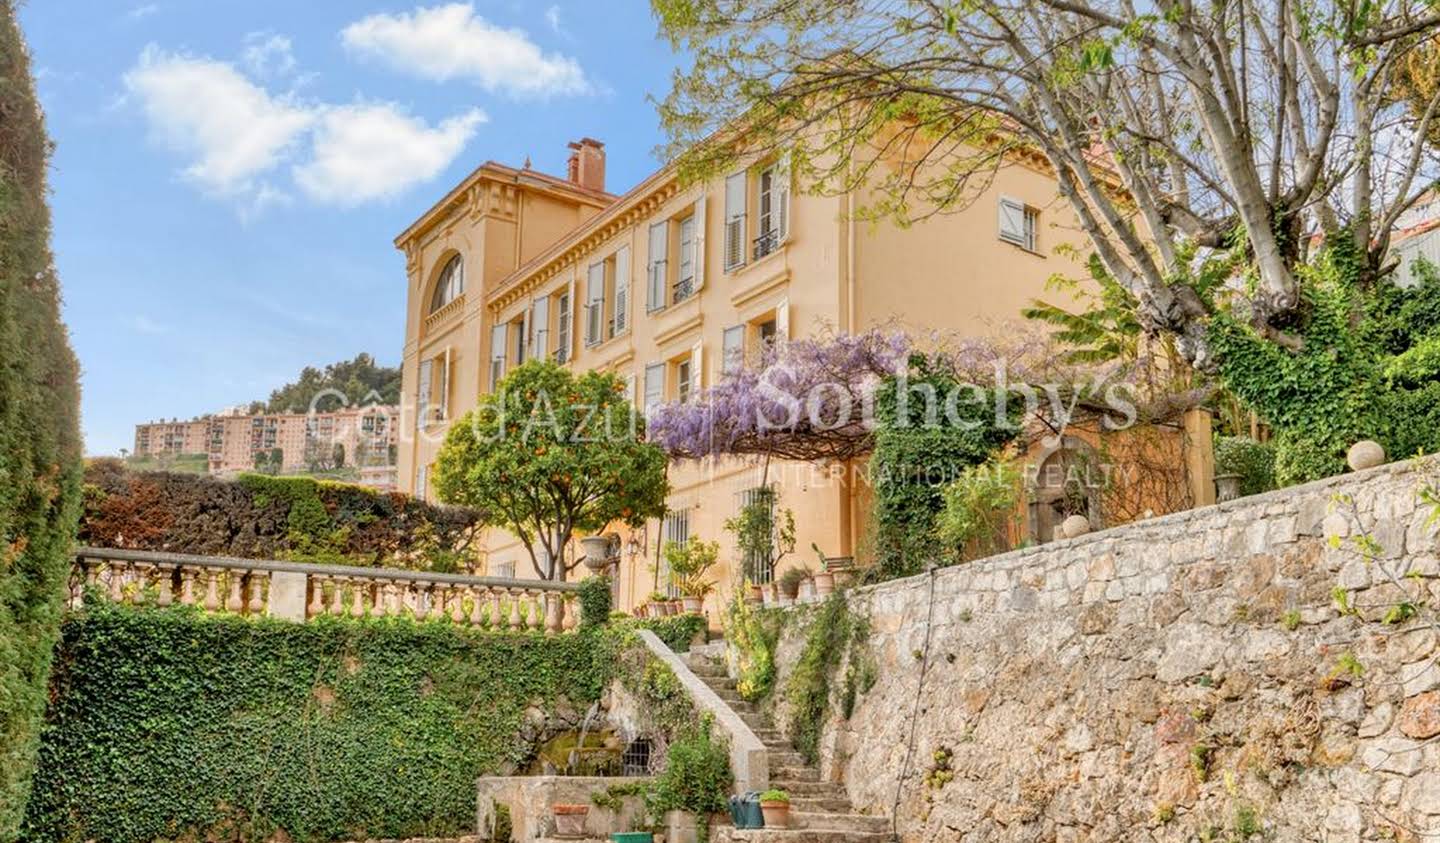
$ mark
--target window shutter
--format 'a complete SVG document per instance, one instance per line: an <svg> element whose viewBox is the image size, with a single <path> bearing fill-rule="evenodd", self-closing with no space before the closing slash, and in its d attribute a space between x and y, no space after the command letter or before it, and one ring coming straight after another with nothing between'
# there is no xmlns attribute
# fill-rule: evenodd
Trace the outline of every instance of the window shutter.
<svg viewBox="0 0 1440 843"><path fill-rule="evenodd" d="M999 236L1002 240L1019 245L1026 245L1025 226L1025 205L1017 200L1002 196L999 201Z"/></svg>
<svg viewBox="0 0 1440 843"><path fill-rule="evenodd" d="M692 347L690 355L690 394L692 399L697 399L704 383L703 374L703 345L702 341L697 340Z"/></svg>
<svg viewBox="0 0 1440 843"><path fill-rule="evenodd" d="M597 345L602 340L604 305L604 263L591 264L588 271L586 317L586 345Z"/></svg>
<svg viewBox="0 0 1440 843"><path fill-rule="evenodd" d="M775 313L776 333L777 340L788 340L790 337L790 308L788 297L780 299L777 304Z"/></svg>
<svg viewBox="0 0 1440 843"><path fill-rule="evenodd" d="M556 334L555 360L559 363L566 363L569 359L569 350L571 330L570 324L571 314L571 293L569 289L557 299Z"/></svg>
<svg viewBox="0 0 1440 843"><path fill-rule="evenodd" d="M628 328L629 291L630 287L630 252L629 245L624 245L615 254L614 330L615 335L623 334Z"/></svg>
<svg viewBox="0 0 1440 843"><path fill-rule="evenodd" d="M728 272L744 264L745 249L746 173L742 172L727 177L725 184L724 268Z"/></svg>
<svg viewBox="0 0 1440 843"><path fill-rule="evenodd" d="M490 389L492 393L496 391L500 380L503 377L506 359L506 326L503 324L492 327Z"/></svg>
<svg viewBox="0 0 1440 843"><path fill-rule="evenodd" d="M565 310L565 315L567 322L564 345L564 353L567 361L573 358L575 352L574 339L577 332L574 327L575 315L578 308L578 301L576 293L578 271L578 264L571 267L570 278L568 284L567 302Z"/></svg>
<svg viewBox="0 0 1440 843"><path fill-rule="evenodd" d="M448 408L448 403L452 373L452 347L446 346L444 354L442 375L440 381L440 395L438 420L444 421L449 419Z"/></svg>
<svg viewBox="0 0 1440 843"><path fill-rule="evenodd" d="M632 371L625 375L625 399L633 404L637 401L636 388L636 374Z"/></svg>
<svg viewBox="0 0 1440 843"><path fill-rule="evenodd" d="M664 387L665 363L654 363L646 366L644 382L643 410L647 417L652 409L663 401L664 393Z"/></svg>
<svg viewBox="0 0 1440 843"><path fill-rule="evenodd" d="M428 412L431 392L432 372L432 360L422 360L419 366L418 376L416 424L417 431L423 429L427 421L426 417Z"/></svg>
<svg viewBox="0 0 1440 843"><path fill-rule="evenodd" d="M775 212L777 216L777 243L784 243L788 237L788 226L790 215L790 203L792 172L791 163L792 157L791 153L785 152L777 163L775 171Z"/></svg>
<svg viewBox="0 0 1440 843"><path fill-rule="evenodd" d="M695 203L693 217L695 229L693 251L693 290L697 293L703 289L705 280L705 255L706 210L707 198L703 191L701 196Z"/></svg>
<svg viewBox="0 0 1440 843"><path fill-rule="evenodd" d="M647 310L655 311L666 307L665 266L668 235L668 223L661 222L650 225L647 261Z"/></svg>
<svg viewBox="0 0 1440 843"><path fill-rule="evenodd" d="M549 354L549 331L550 319L549 308L550 300L548 295L534 298L532 303L531 316L533 342L532 355L539 359L547 359Z"/></svg>

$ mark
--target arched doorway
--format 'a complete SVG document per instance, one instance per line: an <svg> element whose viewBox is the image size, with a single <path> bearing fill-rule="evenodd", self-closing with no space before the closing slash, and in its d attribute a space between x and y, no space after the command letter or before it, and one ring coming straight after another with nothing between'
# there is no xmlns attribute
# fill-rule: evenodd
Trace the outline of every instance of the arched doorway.
<svg viewBox="0 0 1440 843"><path fill-rule="evenodd" d="M1096 453L1089 444L1074 437L1067 436L1058 444L1041 453L1027 482L1029 497L1029 535L1032 542L1043 543L1054 540L1056 529L1071 515L1082 515L1089 520L1093 530L1102 526L1099 498L1100 489L1095 482Z"/></svg>

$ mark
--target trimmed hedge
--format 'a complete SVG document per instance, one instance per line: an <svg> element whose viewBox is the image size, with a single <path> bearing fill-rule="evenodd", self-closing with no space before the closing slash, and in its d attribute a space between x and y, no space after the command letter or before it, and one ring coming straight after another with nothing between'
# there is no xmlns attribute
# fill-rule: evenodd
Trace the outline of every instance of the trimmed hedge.
<svg viewBox="0 0 1440 843"><path fill-rule="evenodd" d="M21 833L24 841L101 840L111 843L147 843L161 839L266 840L318 841L451 836L474 830L475 778L525 760L533 749L522 735L532 706L547 710L563 699L580 711L597 699L616 672L624 637L597 631L581 634L493 633L403 619L320 619L304 624L201 614L189 608L133 608L100 603L66 619L32 798Z"/></svg>
<svg viewBox="0 0 1440 843"><path fill-rule="evenodd" d="M1216 436L1214 440L1215 474L1237 474L1241 476L1240 490L1243 497L1276 489L1275 480L1276 449L1272 444L1259 442L1247 436Z"/></svg>
<svg viewBox="0 0 1440 843"><path fill-rule="evenodd" d="M368 565L387 565L446 571L465 570L472 542L482 522L474 510L435 506L399 493L382 493L363 487L299 477L244 475L232 481L181 473L128 471L117 459L92 460L86 471L85 507L80 526L80 541L96 546L256 558Z"/></svg>
<svg viewBox="0 0 1440 843"><path fill-rule="evenodd" d="M51 254L46 174L49 145L35 96L29 61L11 0L0 0L0 841L13 839L28 795L53 648L60 622L63 591L69 568L68 555L79 507L81 442L78 426L77 365L59 318L59 286Z"/></svg>

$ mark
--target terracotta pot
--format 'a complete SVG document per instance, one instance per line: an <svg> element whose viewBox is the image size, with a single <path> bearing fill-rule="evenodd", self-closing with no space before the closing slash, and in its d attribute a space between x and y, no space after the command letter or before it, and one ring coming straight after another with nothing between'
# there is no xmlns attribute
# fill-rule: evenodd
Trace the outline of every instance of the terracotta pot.
<svg viewBox="0 0 1440 843"><path fill-rule="evenodd" d="M700 613L702 610L702 599L698 597L687 596L682 599L683 610L687 613Z"/></svg>
<svg viewBox="0 0 1440 843"><path fill-rule="evenodd" d="M763 586L756 584L751 584L748 588L747 600L752 603L761 603L763 600Z"/></svg>
<svg viewBox="0 0 1440 843"><path fill-rule="evenodd" d="M552 807L557 835L565 837L582 837L585 833L585 823L588 812L588 806L580 804L557 804Z"/></svg>
<svg viewBox="0 0 1440 843"><path fill-rule="evenodd" d="M812 578L808 578L801 581L799 585L797 596L799 602L804 603L812 602L815 598L817 593L816 584Z"/></svg>
<svg viewBox="0 0 1440 843"><path fill-rule="evenodd" d="M679 615L684 613L684 604L679 600L672 600L669 604L671 615Z"/></svg>
<svg viewBox="0 0 1440 843"><path fill-rule="evenodd" d="M788 802L779 802L761 801L760 805L765 827L770 828L789 828L789 820L790 806Z"/></svg>
<svg viewBox="0 0 1440 843"><path fill-rule="evenodd" d="M823 597L833 593L835 586L835 578L833 573L826 571L822 571L814 575L813 579L816 592L819 596Z"/></svg>

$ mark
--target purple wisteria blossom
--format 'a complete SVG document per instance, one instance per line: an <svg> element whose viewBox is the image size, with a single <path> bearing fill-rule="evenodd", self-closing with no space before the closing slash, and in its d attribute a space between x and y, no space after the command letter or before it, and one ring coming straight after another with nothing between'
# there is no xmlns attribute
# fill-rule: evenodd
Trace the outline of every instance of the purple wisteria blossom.
<svg viewBox="0 0 1440 843"><path fill-rule="evenodd" d="M662 405L651 411L647 435L672 457L695 459L714 456L762 455L802 461L846 460L869 452L873 446L873 394L881 379L903 371L912 345L904 334L878 330L783 342L763 348L756 365L734 368L716 385L687 402Z"/></svg>

